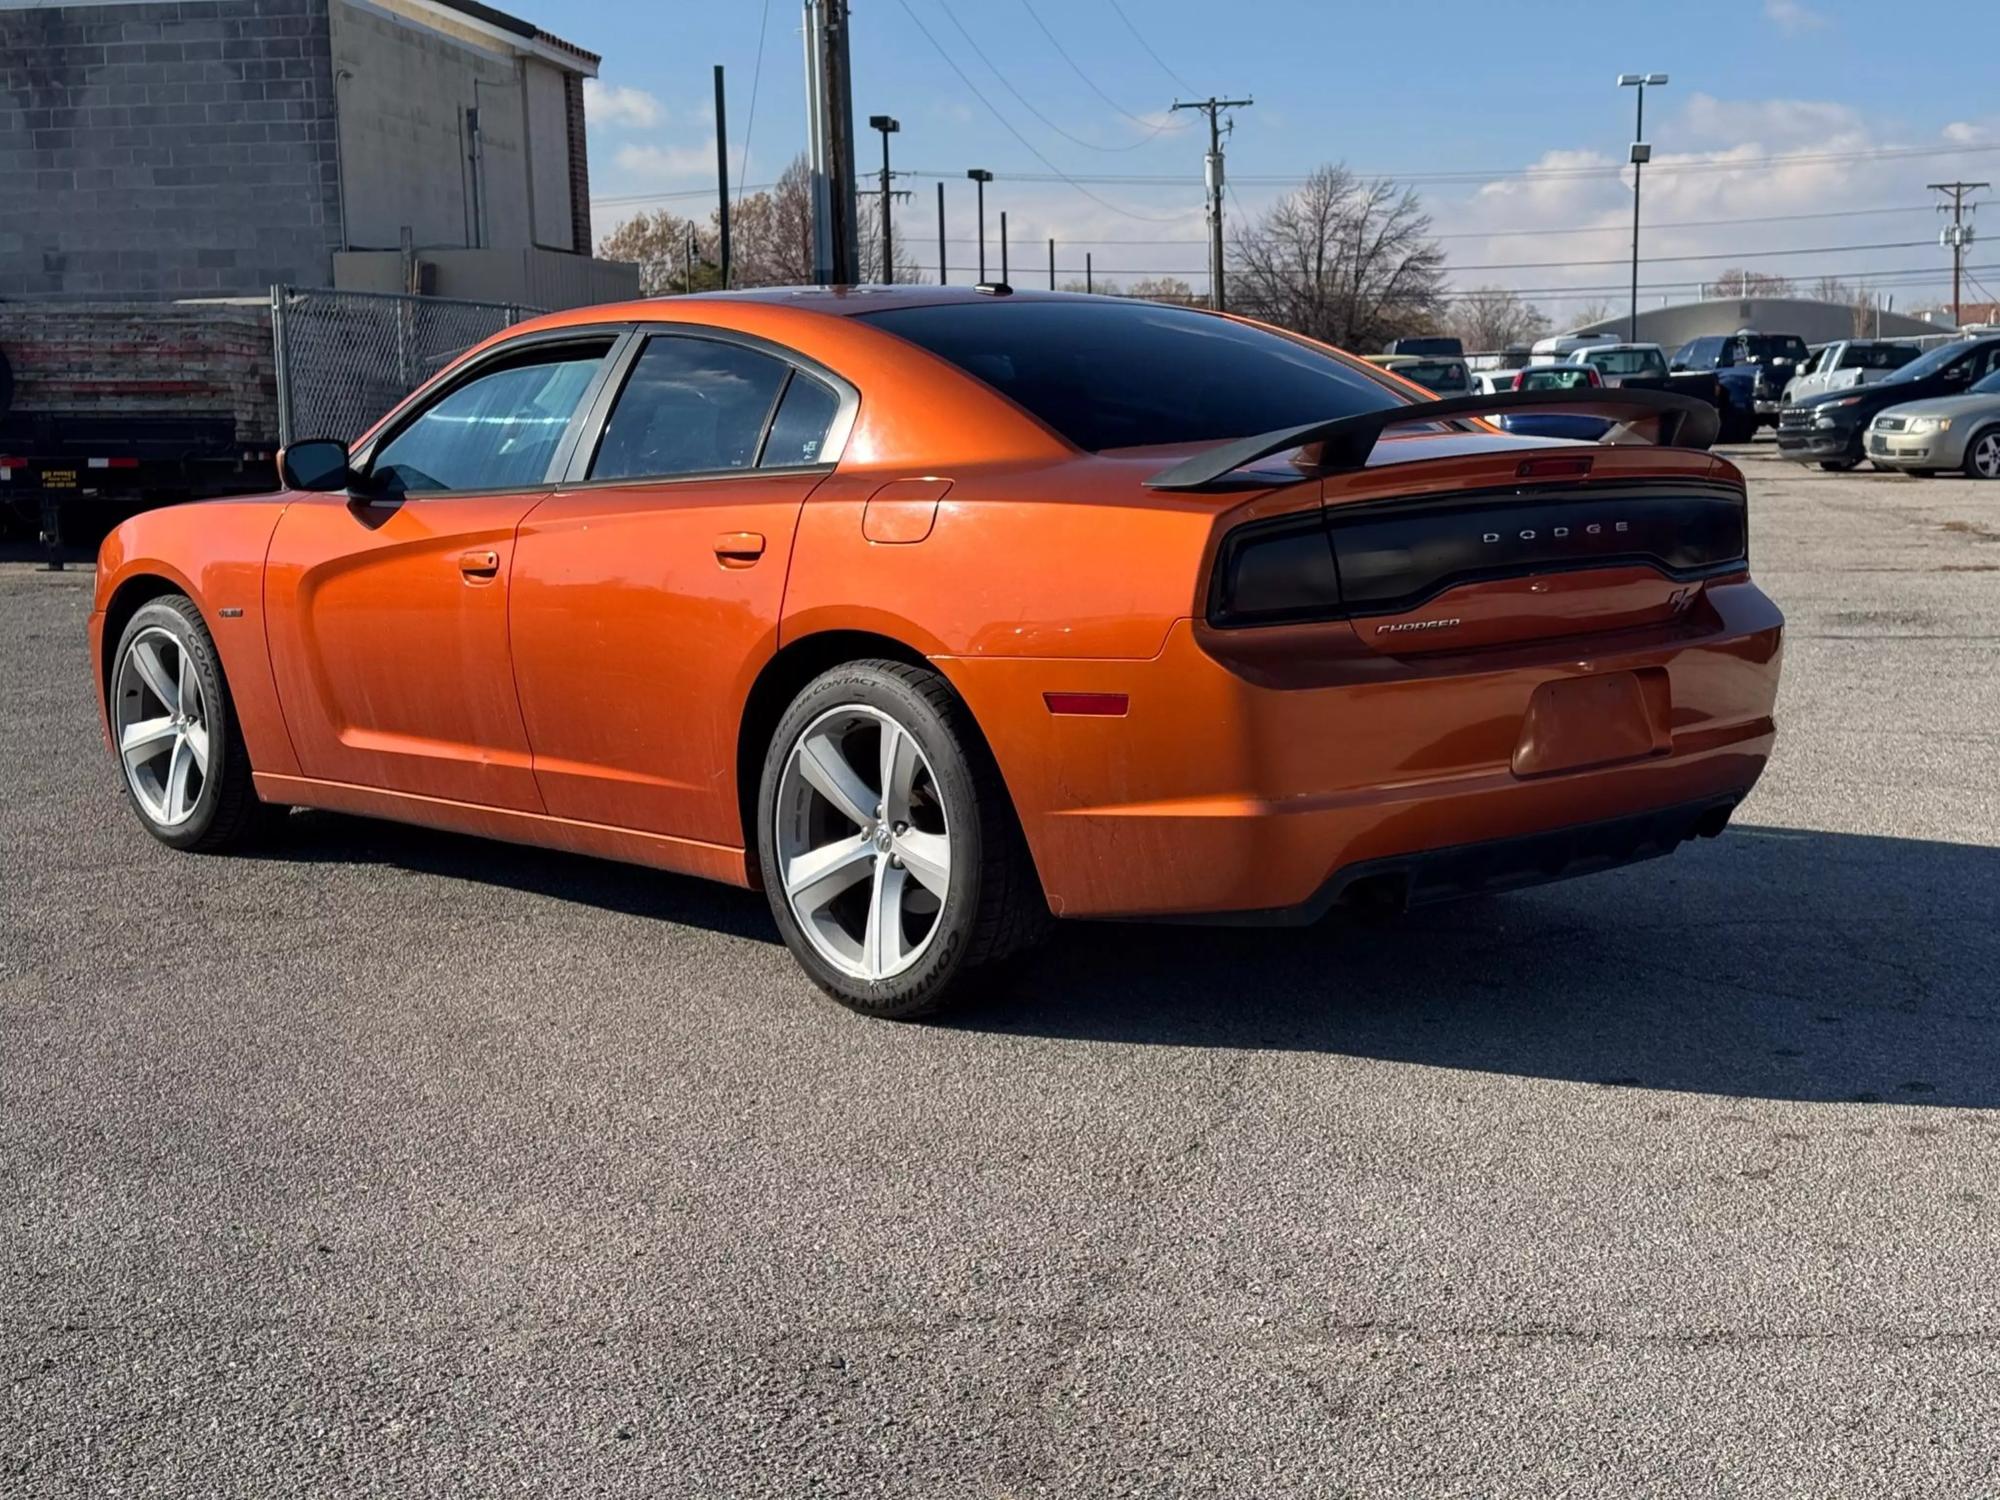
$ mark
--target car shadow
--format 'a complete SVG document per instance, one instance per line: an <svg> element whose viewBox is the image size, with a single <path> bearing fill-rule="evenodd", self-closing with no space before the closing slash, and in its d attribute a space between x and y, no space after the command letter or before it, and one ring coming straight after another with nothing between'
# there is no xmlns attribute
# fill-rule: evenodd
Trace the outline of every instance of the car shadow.
<svg viewBox="0 0 2000 1500"><path fill-rule="evenodd" d="M946 1030L1088 1043L1323 1053L1477 1072L1739 1097L1994 1108L2000 1100L2000 848L1741 825L1666 858L1589 878L1367 922L1337 916L1311 929L1246 929L1115 923L1060 923L1049 944L1009 971L990 996L937 1024ZM267 857L301 861L385 863L775 943L762 895L589 859L324 813L297 813ZM800 1001L819 1002L801 976Z"/></svg>

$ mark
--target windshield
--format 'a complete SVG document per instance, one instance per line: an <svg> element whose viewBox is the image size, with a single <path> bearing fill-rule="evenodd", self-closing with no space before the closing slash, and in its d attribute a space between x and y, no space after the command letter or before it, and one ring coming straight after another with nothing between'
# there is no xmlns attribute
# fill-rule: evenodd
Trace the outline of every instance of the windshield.
<svg viewBox="0 0 2000 1500"><path fill-rule="evenodd" d="M1964 355L1970 346L1963 343L1953 342L1936 347L1905 365L1880 383L1886 385L1921 380L1929 377Z"/></svg>
<svg viewBox="0 0 2000 1500"><path fill-rule="evenodd" d="M1663 374L1666 370L1665 358L1657 348L1634 348L1592 351L1583 358L1602 373L1621 377L1636 375Z"/></svg>
<svg viewBox="0 0 2000 1500"><path fill-rule="evenodd" d="M1742 335L1735 340L1737 362L1765 362L1776 359L1802 361L1808 357L1809 351L1803 339L1795 335Z"/></svg>
<svg viewBox="0 0 2000 1500"><path fill-rule="evenodd" d="M1410 399L1343 360L1282 335L1198 311L1143 302L994 299L863 313L862 320L921 346L1003 394L1080 448L1090 451L1130 446L1224 440L1393 407Z"/></svg>

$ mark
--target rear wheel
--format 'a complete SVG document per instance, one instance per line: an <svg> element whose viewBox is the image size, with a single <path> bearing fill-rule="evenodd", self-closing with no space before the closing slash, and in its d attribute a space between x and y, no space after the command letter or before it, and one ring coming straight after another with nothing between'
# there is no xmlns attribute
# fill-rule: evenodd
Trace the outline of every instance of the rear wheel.
<svg viewBox="0 0 2000 1500"><path fill-rule="evenodd" d="M149 601L134 614L118 641L109 676L108 715L127 796L145 828L162 842L178 849L212 851L239 845L258 831L266 811L251 786L251 769L212 638L193 603L182 595L169 595Z"/></svg>
<svg viewBox="0 0 2000 1500"><path fill-rule="evenodd" d="M783 718L767 753L759 791L758 844L762 876L777 924L798 961L819 987L864 1015L900 1019L929 1014L961 996L984 971L1035 941L1049 921L1046 903L996 769L961 703L937 674L899 662L871 659L831 669L804 688Z"/></svg>
<svg viewBox="0 0 2000 1500"><path fill-rule="evenodd" d="M2000 428L1992 428L1975 435L1968 447L1964 464L1965 471L1969 477L1989 480L2000 479Z"/></svg>

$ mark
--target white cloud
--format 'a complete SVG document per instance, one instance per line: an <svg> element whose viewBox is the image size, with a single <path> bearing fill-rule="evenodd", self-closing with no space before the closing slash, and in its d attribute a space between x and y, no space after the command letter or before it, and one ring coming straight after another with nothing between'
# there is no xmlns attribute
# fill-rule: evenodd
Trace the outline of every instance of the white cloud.
<svg viewBox="0 0 2000 1500"><path fill-rule="evenodd" d="M684 186L688 177L713 176L716 163L716 144L712 137L704 144L687 146L628 143L619 147L612 159L623 180L634 186L653 187Z"/></svg>
<svg viewBox="0 0 2000 1500"><path fill-rule="evenodd" d="M1842 104L1816 100L1726 100L1695 93L1647 125L1655 153L1644 180L1641 283L1698 283L1738 264L1808 283L1825 274L1865 283L1872 273L1899 272L1882 290L1894 292L1899 309L1934 300L1949 280L1949 261L1935 249L1935 223L1921 182L1951 170L1948 158L1851 156L1873 150L1976 143L1994 139L1996 122L1961 122L1915 138ZM1631 230L1631 177L1618 152L1570 148L1546 153L1520 176L1496 179L1467 192L1435 187L1423 191L1459 288L1491 283L1520 288L1602 288L1607 290L1531 294L1557 322L1594 297L1622 308ZM1690 298L1696 289L1691 284L1641 293L1645 305ZM1885 244L1896 248L1847 252L1838 247ZM1581 176L1575 168L1617 168Z"/></svg>
<svg viewBox="0 0 2000 1500"><path fill-rule="evenodd" d="M667 117L665 109L653 95L641 89L603 83L597 79L586 79L584 83L585 105L588 123L597 127L653 128L663 123Z"/></svg>
<svg viewBox="0 0 2000 1500"><path fill-rule="evenodd" d="M1826 25L1825 17L1810 9L1799 0L1765 0L1764 11L1766 19L1788 35L1797 35Z"/></svg>
<svg viewBox="0 0 2000 1500"><path fill-rule="evenodd" d="M1995 117L1982 121L1958 121L1947 124L1941 132L1945 140L1955 145L1975 145L1991 143L2000 140L2000 117Z"/></svg>

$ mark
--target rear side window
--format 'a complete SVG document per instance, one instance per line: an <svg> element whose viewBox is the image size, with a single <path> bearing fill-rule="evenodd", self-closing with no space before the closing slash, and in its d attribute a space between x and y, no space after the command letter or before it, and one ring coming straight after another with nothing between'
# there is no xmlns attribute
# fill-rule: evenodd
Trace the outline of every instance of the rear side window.
<svg viewBox="0 0 2000 1500"><path fill-rule="evenodd" d="M611 412L589 474L592 479L653 477L747 469L756 465L759 446L791 367L777 358L732 343L669 334L651 338L641 352Z"/></svg>
<svg viewBox="0 0 2000 1500"><path fill-rule="evenodd" d="M825 440L838 409L838 397L826 384L795 370L780 401L759 465L764 468L814 465L824 461Z"/></svg>
<svg viewBox="0 0 2000 1500"><path fill-rule="evenodd" d="M889 310L863 315L866 320L939 356L1006 396L1079 448L1089 451L1131 446L1223 440L1405 404L1407 398L1328 354L1283 336L1193 310L1156 304L999 299Z"/></svg>
<svg viewBox="0 0 2000 1500"><path fill-rule="evenodd" d="M1915 346L1879 345L1875 346L1849 346L1841 360L1841 367L1883 370L1897 369L1912 361L1919 352Z"/></svg>
<svg viewBox="0 0 2000 1500"><path fill-rule="evenodd" d="M543 482L557 448L609 345L609 341L584 348L570 346L517 360L469 380L433 403L385 444L372 461L372 475L392 492L475 492L532 486Z"/></svg>

